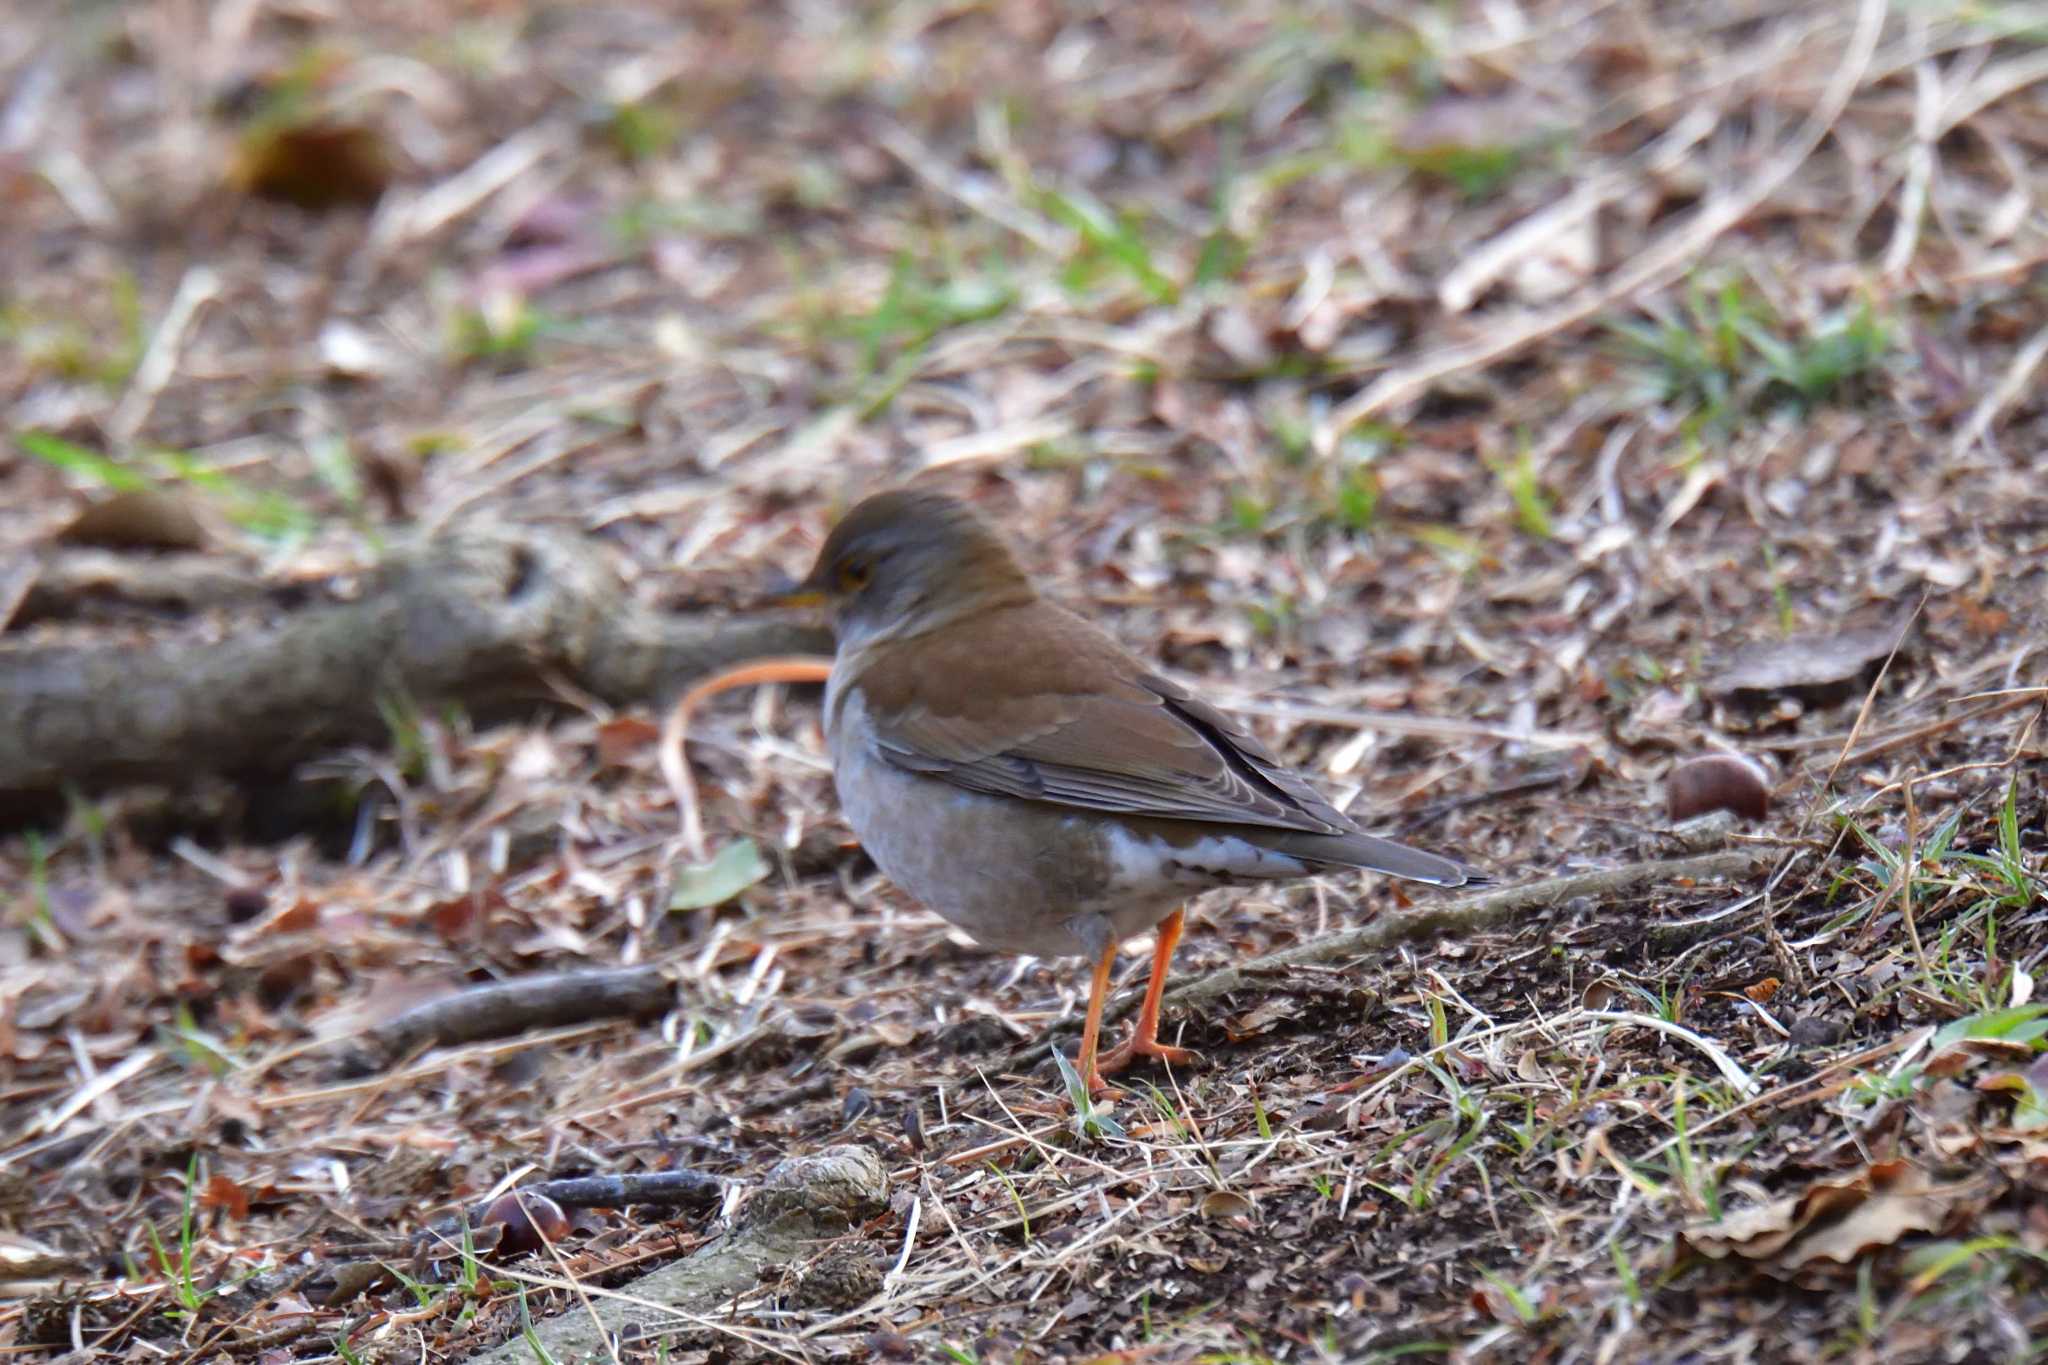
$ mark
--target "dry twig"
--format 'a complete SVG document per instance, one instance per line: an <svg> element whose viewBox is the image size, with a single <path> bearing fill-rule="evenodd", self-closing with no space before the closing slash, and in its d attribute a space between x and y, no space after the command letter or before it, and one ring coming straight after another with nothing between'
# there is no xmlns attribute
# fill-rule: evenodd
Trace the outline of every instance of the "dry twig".
<svg viewBox="0 0 2048 1365"><path fill-rule="evenodd" d="M534 1028L562 1027L598 1019L642 1017L662 1013L674 1003L674 984L666 968L648 965L608 970L563 972L522 978L466 989L417 1007L370 1031L365 1040L374 1053L373 1065L384 1065L424 1047L453 1045L512 1035Z"/></svg>

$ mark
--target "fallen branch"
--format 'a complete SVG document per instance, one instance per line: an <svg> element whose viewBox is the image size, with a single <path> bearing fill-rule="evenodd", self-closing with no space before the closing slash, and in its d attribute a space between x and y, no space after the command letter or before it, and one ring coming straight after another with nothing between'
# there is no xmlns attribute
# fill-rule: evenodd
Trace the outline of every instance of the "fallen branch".
<svg viewBox="0 0 2048 1365"><path fill-rule="evenodd" d="M1250 973L1356 957L1408 944L1453 937L1499 926L1532 912L1550 909L1581 896L1598 901L1681 880L1708 880L1754 874L1778 855L1772 849L1742 848L1684 858L1654 861L1489 890L1433 909L1387 916L1362 926L1323 937L1204 975L1169 992L1165 1003L1188 1005L1208 1001L1250 984Z"/></svg>
<svg viewBox="0 0 2048 1365"><path fill-rule="evenodd" d="M472 1231L474 1251L487 1254L496 1248L488 1239L474 1236L498 1200L486 1200L410 1235L328 1247L326 1261L291 1264L244 1279L222 1290L221 1307L235 1314L247 1314L279 1295L294 1291L321 1305L332 1307L350 1302L390 1278L393 1266L449 1257L462 1250L465 1223ZM731 1182L696 1170L576 1177L519 1186L518 1195L552 1200L560 1209L619 1208L634 1205L668 1208L708 1209L721 1203Z"/></svg>
<svg viewBox="0 0 2048 1365"><path fill-rule="evenodd" d="M562 531L477 522L396 548L353 601L295 611L276 627L240 629L206 641L0 648L0 796L17 798L133 781L186 780L196 772L280 772L319 751L384 735L380 701L401 694L429 707L453 703L485 718L557 699L561 682L614 705L650 703L727 664L757 656L830 650L825 628L783 618L682 620L644 608L625 595L604 551L586 537Z"/></svg>
<svg viewBox="0 0 2048 1365"><path fill-rule="evenodd" d="M353 1060L349 1069L356 1073L379 1069L424 1047L455 1045L520 1034L530 1029L563 1027L602 1019L647 1017L665 1012L674 1003L675 985L665 970L655 965L629 968L567 972L523 977L462 990L420 1005L368 1031L362 1038L365 1054Z"/></svg>
<svg viewBox="0 0 2048 1365"><path fill-rule="evenodd" d="M43 621L132 622L146 614L191 616L202 611L249 607L287 600L297 589L268 582L242 562L214 552L135 554L95 548L68 548L32 565L35 572L7 626L16 629Z"/></svg>
<svg viewBox="0 0 2048 1365"><path fill-rule="evenodd" d="M653 1172L572 1177L518 1186L517 1195L549 1200L562 1209L615 1209L637 1204L662 1208L710 1208L720 1203L730 1182L717 1176L688 1169ZM498 1200L479 1201L464 1212L445 1217L414 1234L414 1250L434 1251L460 1246L464 1227L479 1228Z"/></svg>

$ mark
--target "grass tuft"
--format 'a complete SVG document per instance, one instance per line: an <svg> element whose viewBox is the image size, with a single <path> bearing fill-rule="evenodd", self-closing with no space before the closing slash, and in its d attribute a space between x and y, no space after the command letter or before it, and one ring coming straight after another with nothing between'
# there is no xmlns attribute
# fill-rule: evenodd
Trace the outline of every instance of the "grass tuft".
<svg viewBox="0 0 2048 1365"><path fill-rule="evenodd" d="M1716 286L1697 276L1688 286L1678 307L1654 310L1648 320L1615 320L1605 325L1645 397L1683 413L1691 430L1726 435L1744 418L1789 409L1803 414L1825 405L1854 402L1886 362L1894 346L1892 333L1867 300L1802 326L1779 317L1753 288L1733 279Z"/></svg>

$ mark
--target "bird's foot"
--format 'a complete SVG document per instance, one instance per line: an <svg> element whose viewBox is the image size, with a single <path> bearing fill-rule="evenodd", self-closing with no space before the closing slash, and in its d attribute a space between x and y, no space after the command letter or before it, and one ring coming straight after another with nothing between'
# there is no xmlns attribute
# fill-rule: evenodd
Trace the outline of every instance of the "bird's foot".
<svg viewBox="0 0 2048 1365"><path fill-rule="evenodd" d="M1124 1069L1141 1057L1154 1057L1170 1064L1185 1065L1197 1060L1199 1054L1193 1050L1165 1044L1159 1041L1156 1036L1135 1032L1126 1041L1098 1057L1096 1070L1100 1073L1111 1073Z"/></svg>

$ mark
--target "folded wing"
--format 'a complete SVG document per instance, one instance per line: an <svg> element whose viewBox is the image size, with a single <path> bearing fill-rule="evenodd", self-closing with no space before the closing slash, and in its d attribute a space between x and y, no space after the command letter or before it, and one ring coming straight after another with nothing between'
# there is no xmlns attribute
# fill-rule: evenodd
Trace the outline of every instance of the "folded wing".
<svg viewBox="0 0 2048 1365"><path fill-rule="evenodd" d="M1366 835L1228 716L1153 673L1098 629L1041 601L999 613L892 653L886 672L871 669L860 678L877 744L889 761L973 791L1150 818L1244 825L1285 833L1287 849L1314 860L1363 866L1438 884L1457 885L1469 879L1457 862ZM1003 643L1020 637L1043 643L1034 658L1021 660ZM1005 619L1028 611L1032 620Z"/></svg>

